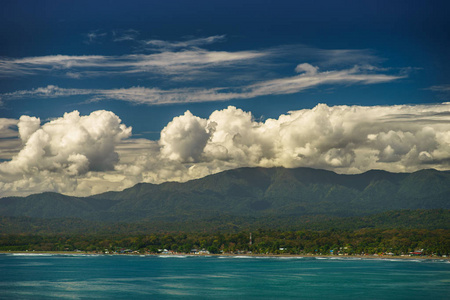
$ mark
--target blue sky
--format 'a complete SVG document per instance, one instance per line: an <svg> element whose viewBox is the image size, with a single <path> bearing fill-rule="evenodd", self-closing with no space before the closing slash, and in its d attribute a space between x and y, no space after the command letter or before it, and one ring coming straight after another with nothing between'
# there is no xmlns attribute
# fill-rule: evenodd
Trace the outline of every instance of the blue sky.
<svg viewBox="0 0 450 300"><path fill-rule="evenodd" d="M447 141L438 125L449 123L445 118L425 124L423 112L447 117L446 103L450 94L450 66L448 51L450 47L450 4L446 1L3 1L0 16L0 113L2 134L0 138L0 181L9 194L26 194L37 191L52 190L74 194L88 194L96 192L87 182L96 182L101 191L110 189L119 180L124 188L140 181L157 182L168 180L185 180L240 166L308 166L353 173L376 167L394 171L409 171L427 167L447 169ZM327 107L327 119L340 115L336 107L372 109L371 115L381 114L375 123L379 124L390 115L404 115L399 106L417 113L413 130L397 119L398 127L379 127L380 131L364 134L384 142L375 146L366 141L359 147L360 138L343 139L330 146L312 146L314 138L301 135L294 146L284 140L270 146L251 135L246 139L255 143L237 151L234 144L227 144L220 122L235 123L237 115L248 114L252 123L234 132L234 141L250 128L269 126L270 120L277 120L279 128L284 128L282 117L301 111L315 114L312 123L319 124L319 102ZM100 109L120 119L120 124L131 129L118 136L108 135L109 146L103 149L110 160L101 162L86 149L63 151L55 146L63 137L44 126L54 121L65 120L65 113L78 112L79 121ZM435 129L435 141L426 146L414 143L408 134L415 136L427 128ZM139 177L131 171L143 155L157 157L165 166L147 162ZM47 133L48 145L32 135L39 129ZM371 163L360 157L362 149L371 149ZM51 183L53 177L63 173L67 182ZM39 117L39 123L24 120L20 116ZM241 153L259 153L255 161ZM357 117L349 117L336 122L344 125ZM78 136L71 132L72 125L63 130L70 136ZM152 168L159 174L171 173L165 177L150 173ZM24 158L40 162L31 166ZM330 131L339 132L333 123ZM295 159L285 159L289 152ZM81 131L90 129L83 125ZM81 138L78 143L89 141ZM222 116L214 121L214 115Z"/></svg>

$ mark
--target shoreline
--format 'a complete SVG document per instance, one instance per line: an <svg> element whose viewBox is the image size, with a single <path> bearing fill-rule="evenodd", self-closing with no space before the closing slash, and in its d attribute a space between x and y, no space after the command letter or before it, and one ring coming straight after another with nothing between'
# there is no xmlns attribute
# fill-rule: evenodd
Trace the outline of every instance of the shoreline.
<svg viewBox="0 0 450 300"><path fill-rule="evenodd" d="M445 260L450 261L450 257L426 256L411 256L371 255L325 255L303 254L246 254L233 254L229 253L217 254L197 254L175 253L171 254L157 253L147 253L143 254L139 253L104 253L88 252L66 251L0 251L0 254L4 254L35 255L45 254L52 255L88 255L111 256L152 256L175 257L179 256L194 257L243 257L256 258L260 257L267 258L305 258L338 259L390 259L413 260Z"/></svg>

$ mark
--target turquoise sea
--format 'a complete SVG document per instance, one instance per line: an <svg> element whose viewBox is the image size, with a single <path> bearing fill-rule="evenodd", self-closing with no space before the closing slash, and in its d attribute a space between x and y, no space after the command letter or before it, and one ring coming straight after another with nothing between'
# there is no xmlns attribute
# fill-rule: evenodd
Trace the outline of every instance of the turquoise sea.
<svg viewBox="0 0 450 300"><path fill-rule="evenodd" d="M450 299L450 261L436 260L363 259L349 258L296 258L268 257L174 256L87 255L20 254L0 254L0 299L208 299L402 299Z"/></svg>

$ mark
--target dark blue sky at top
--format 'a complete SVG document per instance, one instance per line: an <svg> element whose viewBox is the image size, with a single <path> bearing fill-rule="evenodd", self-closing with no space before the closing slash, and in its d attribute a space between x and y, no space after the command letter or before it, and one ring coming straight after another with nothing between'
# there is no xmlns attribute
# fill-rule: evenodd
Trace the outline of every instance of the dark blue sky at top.
<svg viewBox="0 0 450 300"><path fill-rule="evenodd" d="M5 100L0 108L0 117L18 118L23 114L38 116L43 119L62 116L64 112L79 110L83 115L98 109L111 110L121 118L125 124L133 126L133 133L157 132L143 135L154 139L158 138L158 132L174 117L189 109L196 115L207 117L212 111L233 105L253 113L255 117L275 117L287 111L313 107L319 102L329 104L385 105L417 103L431 103L447 101L449 93L429 90L433 86L450 85L450 4L446 1L209 1L2 1L0 13L0 57L17 58L56 55L93 55L116 56L141 53L133 41L115 42L111 41L111 31L135 29L138 39L149 40L179 41L225 34L225 40L203 47L213 51L231 51L261 50L290 45L303 45L319 49L349 49L366 50L379 59L373 65L399 72L408 68L408 76L398 81L369 85L356 85L319 86L293 94L260 96L255 98L215 102L163 105L140 105L114 100L107 100L86 104L83 97L77 96L58 99L42 99L28 98ZM54 85L65 88L92 89L128 88L134 86L168 88L196 87L197 81L185 82L164 81L164 77L154 78L121 76L73 79L44 74L37 76L0 76L0 94ZM320 61L303 60L299 57L280 58L275 72L278 77L293 76L296 65L305 62L320 66L321 70L340 69L348 66L322 66ZM87 42L87 35L90 31L102 35L93 42ZM213 82L204 82L205 87L215 86Z"/></svg>

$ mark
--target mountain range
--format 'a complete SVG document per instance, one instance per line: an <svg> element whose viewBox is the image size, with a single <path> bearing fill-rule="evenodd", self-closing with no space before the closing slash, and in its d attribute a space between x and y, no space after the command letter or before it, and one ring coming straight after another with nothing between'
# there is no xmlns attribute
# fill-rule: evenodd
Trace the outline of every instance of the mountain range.
<svg viewBox="0 0 450 300"><path fill-rule="evenodd" d="M373 170L360 174L348 175L338 174L330 171L308 168L240 168L219 173L183 183L169 182L159 184L141 183L120 192L109 192L88 197L77 197L48 192L22 197L8 197L0 198L0 217L28 217L41 219L70 218L100 222L189 222L214 218L220 219L235 218L252 218L260 221L266 218L289 218L307 216L351 217L364 216L396 210L439 209L450 209L450 172L430 169L409 173L394 173L378 170Z"/></svg>

